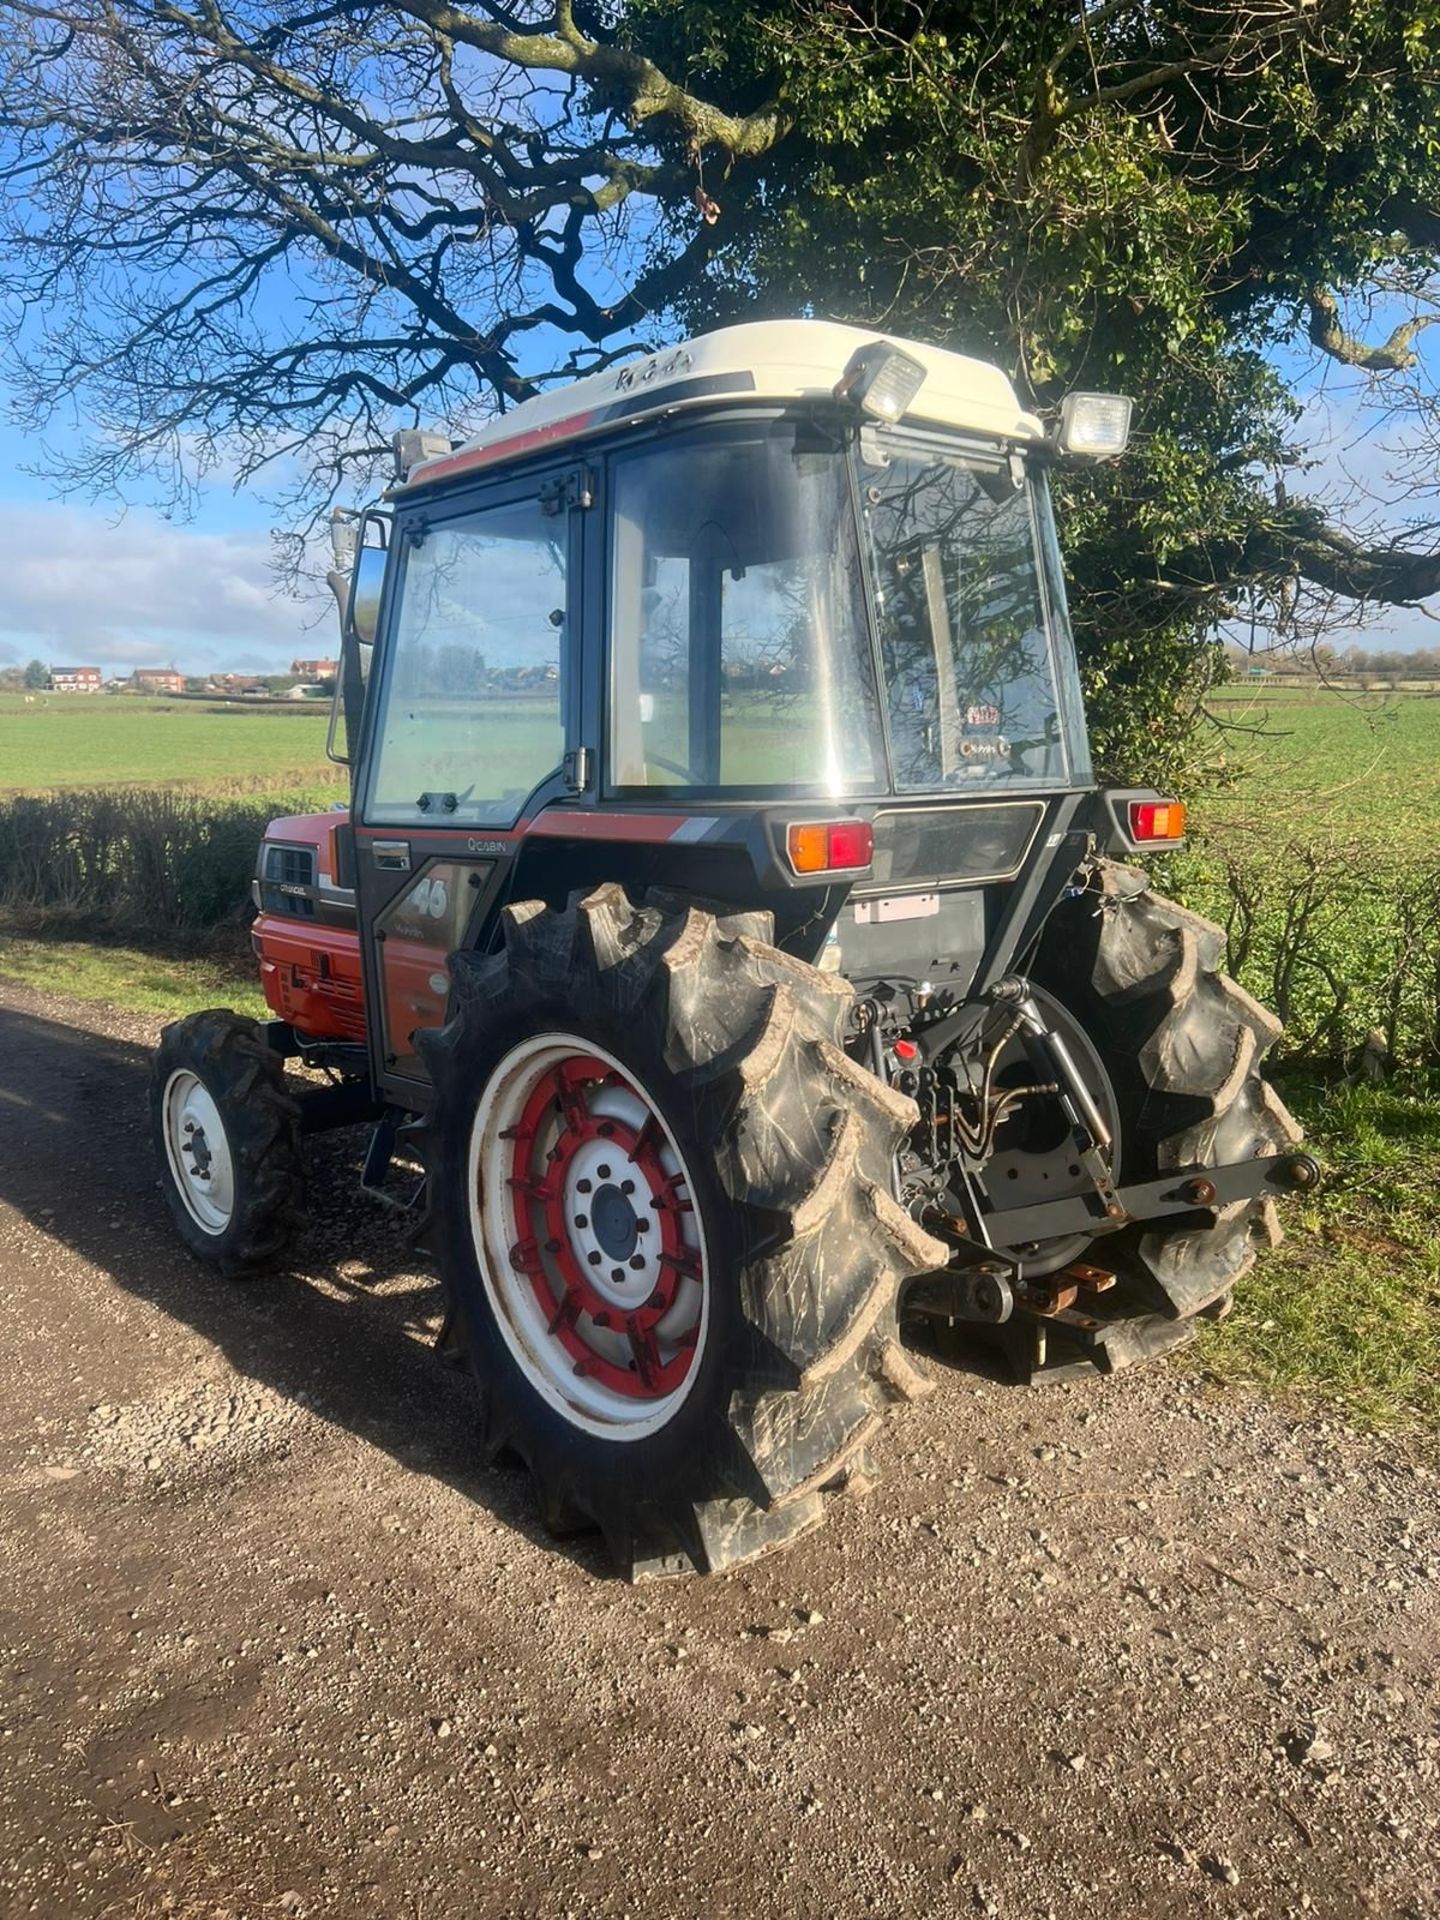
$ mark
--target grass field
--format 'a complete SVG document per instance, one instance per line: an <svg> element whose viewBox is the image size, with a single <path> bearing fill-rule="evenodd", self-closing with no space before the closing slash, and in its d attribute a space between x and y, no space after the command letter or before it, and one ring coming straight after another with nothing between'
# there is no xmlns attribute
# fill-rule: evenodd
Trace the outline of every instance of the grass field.
<svg viewBox="0 0 1440 1920"><path fill-rule="evenodd" d="M1440 812L1440 695L1226 688L1211 704L1217 728L1208 757L1221 763L1219 786L1193 801L1197 822L1253 827L1258 834L1323 832L1333 838L1372 839L1390 848L1432 845Z"/></svg>
<svg viewBox="0 0 1440 1920"><path fill-rule="evenodd" d="M191 787L327 785L341 774L325 757L328 702L266 706L223 705L104 695L38 695L29 706L20 695L0 695L0 793L62 787L177 784Z"/></svg>
<svg viewBox="0 0 1440 1920"><path fill-rule="evenodd" d="M1383 1086L1338 1085L1303 1076L1282 1078L1281 1089L1326 1171L1322 1189L1306 1200L1281 1203L1288 1237L1277 1250L1265 1254L1236 1292L1234 1311L1225 1322L1207 1326L1181 1363L1202 1369L1222 1384L1260 1387L1335 1408L1358 1425L1416 1431L1440 1441L1440 1072L1405 1072Z"/></svg>
<svg viewBox="0 0 1440 1920"><path fill-rule="evenodd" d="M46 940L10 937L0 931L0 979L85 1001L116 1006L169 1019L219 1004L261 1018L266 1010L253 965L247 959L172 958L121 946L102 946L60 939Z"/></svg>

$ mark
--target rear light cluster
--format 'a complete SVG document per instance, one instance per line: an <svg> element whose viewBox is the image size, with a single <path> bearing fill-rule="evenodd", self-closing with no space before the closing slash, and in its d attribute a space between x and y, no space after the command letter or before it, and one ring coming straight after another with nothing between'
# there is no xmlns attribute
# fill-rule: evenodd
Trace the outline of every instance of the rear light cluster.
<svg viewBox="0 0 1440 1920"><path fill-rule="evenodd" d="M790 824L787 831L787 851L790 864L796 875L865 869L871 864L874 848L873 828L868 821L854 819L826 822L802 822Z"/></svg>
<svg viewBox="0 0 1440 1920"><path fill-rule="evenodd" d="M1186 805L1177 801L1131 802L1128 809L1131 839L1138 843L1164 843L1177 842L1184 838L1186 823Z"/></svg>

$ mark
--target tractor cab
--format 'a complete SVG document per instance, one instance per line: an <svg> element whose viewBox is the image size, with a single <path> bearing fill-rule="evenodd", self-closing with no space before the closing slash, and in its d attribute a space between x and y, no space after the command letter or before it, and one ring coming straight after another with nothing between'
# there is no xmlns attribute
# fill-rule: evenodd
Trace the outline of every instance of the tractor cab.
<svg viewBox="0 0 1440 1920"><path fill-rule="evenodd" d="M1110 454L1123 448L1129 404L1109 396L1078 396L1053 441L993 367L929 348L894 345L844 327L796 321L734 328L523 405L460 447L438 450L433 436L399 436L403 470L386 510L363 519L338 700L355 764L354 840L370 992L387 1014L373 1066L386 1089L423 1099L424 1069L409 1034L443 1019L447 997L433 939L464 936L518 889L558 904L586 880L684 888L702 866L705 897L774 912L782 946L812 961L827 946L843 974L912 990L937 977L950 993L969 984L1004 902L993 887L1016 877L1037 840L1073 822L1094 785L1046 473L1058 450ZM419 898L447 902L442 928L392 906Z"/></svg>
<svg viewBox="0 0 1440 1920"><path fill-rule="evenodd" d="M299 1127L371 1123L363 1186L379 1195L396 1154L419 1160L419 1240L437 1259L452 1333L486 1390L490 1441L530 1461L549 1520L598 1524L625 1567L729 1566L806 1528L862 1460L884 1413L925 1386L901 1323L985 1330L1023 1377L1162 1353L1217 1311L1276 1225L1273 1192L1315 1177L1257 1063L1278 1025L1222 973L1220 932L1156 895L1131 857L1184 835L1184 809L1151 791L1096 788L1046 476L1056 458L1122 454L1130 404L1114 395L1072 395L1049 433L998 370L966 357L823 322L728 328L524 403L460 445L415 432L397 436L397 481L381 506L339 522L333 575L345 636L331 747L353 770L350 812L274 822L261 849L254 940L273 1020L255 1026L213 1013L168 1030L155 1075L155 1129L176 1224L210 1265L238 1274L276 1256L299 1189ZM286 1090L285 1061L327 1071L333 1084Z"/></svg>

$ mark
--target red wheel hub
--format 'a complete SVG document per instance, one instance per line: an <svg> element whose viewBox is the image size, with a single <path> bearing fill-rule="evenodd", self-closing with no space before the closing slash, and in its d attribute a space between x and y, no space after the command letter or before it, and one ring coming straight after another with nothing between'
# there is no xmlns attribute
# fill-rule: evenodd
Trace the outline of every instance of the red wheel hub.
<svg viewBox="0 0 1440 1920"><path fill-rule="evenodd" d="M704 1271L698 1246L685 1230L693 1209L683 1171L646 1096L606 1061L575 1053L547 1066L530 1089L519 1121L499 1136L510 1143L507 1222L513 1233L509 1260L532 1288L551 1335L569 1354L574 1371L627 1398L655 1401L675 1392L694 1362Z"/></svg>

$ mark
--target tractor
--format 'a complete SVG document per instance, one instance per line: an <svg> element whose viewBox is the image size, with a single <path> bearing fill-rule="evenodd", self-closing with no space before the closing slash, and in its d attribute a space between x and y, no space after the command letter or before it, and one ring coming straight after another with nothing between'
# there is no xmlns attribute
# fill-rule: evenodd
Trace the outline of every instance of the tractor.
<svg viewBox="0 0 1440 1920"><path fill-rule="evenodd" d="M626 1575L730 1568L813 1528L833 1495L870 1478L885 1417L931 1385L923 1347L973 1333L1029 1382L1158 1356L1228 1309L1233 1288L1279 1231L1275 1196L1317 1178L1260 1066L1279 1023L1221 970L1220 930L1156 893L1135 859L1182 844L1184 806L1155 792L1097 786L1046 479L1054 461L1119 455L1131 409L1121 396L1072 393L1049 431L998 369L955 353L814 320L729 327L523 402L462 443L411 429L396 436L397 479L380 505L333 524L343 637L330 749L350 767L350 808L273 822L259 852L252 935L271 1019L203 1011L165 1029L153 1068L152 1122L163 1187L180 1236L220 1276L243 1279L280 1260L302 1217L304 1135L331 1126L369 1126L361 1187L407 1208L444 1289L444 1351L476 1376L486 1456L519 1455L553 1531L597 1527Z"/></svg>

